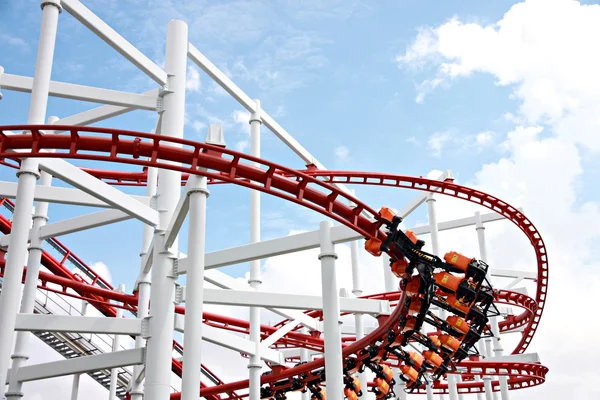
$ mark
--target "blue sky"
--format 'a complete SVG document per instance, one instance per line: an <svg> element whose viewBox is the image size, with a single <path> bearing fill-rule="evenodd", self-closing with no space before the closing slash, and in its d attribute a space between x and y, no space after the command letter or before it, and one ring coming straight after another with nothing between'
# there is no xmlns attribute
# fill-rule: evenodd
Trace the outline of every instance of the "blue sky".
<svg viewBox="0 0 600 400"><path fill-rule="evenodd" d="M251 97L260 98L263 106L316 157L330 169L368 170L423 175L434 169L452 169L457 177L470 176L480 164L494 159L498 154L470 150L460 142L478 133L507 128L501 116L516 107L504 93L486 97L484 102L475 100L480 85L493 86L492 77L482 76L462 82L450 90L439 91L421 105L414 101L419 72L405 73L398 68L395 57L409 45L420 26L441 24L454 14L482 22L499 19L511 2L494 2L494 7L484 7L478 2L428 2L417 5L407 3L311 2L298 6L293 2L174 2L151 2L147 6L135 1L117 2L86 1L85 5L161 66L164 60L166 25L171 18L181 18L190 24L190 41L224 71ZM53 76L54 80L122 90L143 91L155 87L154 83L64 11L60 17ZM40 17L36 2L9 2L3 8L0 21L4 27L1 39L7 55L2 62L5 72L33 76ZM229 147L246 139L246 123L236 123L232 113L241 108L200 71L200 90L188 90L186 138L203 139L209 122L223 123ZM246 237L231 238L226 232L232 227L247 227L246 204L231 204L226 212L218 211L211 225L221 224L222 234L208 238L209 250L245 243ZM289 228L306 229L316 228L319 218L315 215L310 224L291 224L297 207L286 205L280 201L264 198L263 210L273 205L276 209L267 213L263 235L272 236L285 234ZM28 95L7 91L0 107L0 117L3 124L26 122ZM302 167L301 161L263 127L263 157L298 168ZM153 128L155 113L140 111L103 122L98 125L145 131ZM87 103L51 98L47 114L66 116L95 106ZM396 202L405 193L360 189L359 193L375 207ZM112 255L86 245L79 252L93 260L102 260L108 265L121 265L125 256L121 250ZM111 234L113 226L63 238L76 248L104 232ZM430 137L437 134L441 139L450 135L456 142L440 156L426 145ZM244 196L245 189L223 187L212 191L226 202L229 192ZM134 273L113 271L114 280L129 282ZM139 229L136 223L123 223L118 229ZM63 208L72 213L72 207L53 207L53 213ZM127 260L135 261L135 254L131 251Z"/></svg>
<svg viewBox="0 0 600 400"><path fill-rule="evenodd" d="M163 65L166 25L170 19L181 18L190 24L190 41L250 96L261 100L263 108L329 169L362 170L426 176L430 171L451 169L459 182L482 188L525 209L548 242L560 275L560 263L578 266L586 275L595 269L598 252L597 209L598 150L597 119L598 58L594 41L600 21L597 2L542 1L401 1L369 2L331 0L302 2L282 1L181 1L87 1L83 3L158 64ZM53 80L138 92L154 88L154 83L64 11L60 17ZM194 80L195 67L189 63L185 138L203 140L207 123L222 123L229 148L243 147L249 136L241 107L200 71ZM125 282L129 290L138 273L140 238L128 232L141 232L140 223L128 222L61 238L69 247L90 263L102 261L110 267L114 283ZM33 76L40 18L39 1L0 1L0 62L6 73ZM248 241L248 192L240 187L211 187L207 243L208 251L243 244ZM292 229L316 229L321 217L263 195L263 238L285 235ZM0 106L0 124L26 123L29 95L5 91ZM357 195L375 208L386 205L398 208L413 194L396 190L357 188ZM298 169L304 165L263 127L262 157ZM103 122L101 126L150 131L157 115L141 110ZM51 99L47 114L64 117L95 106L88 103ZM92 210L51 205L52 221ZM234 276L244 276L247 265L223 269ZM407 224L426 221L425 209L420 209ZM440 220L462 216L460 207L451 208ZM0 180L14 180L14 171L0 169ZM541 133L518 129L538 126ZM574 247L579 258L572 260Z"/></svg>

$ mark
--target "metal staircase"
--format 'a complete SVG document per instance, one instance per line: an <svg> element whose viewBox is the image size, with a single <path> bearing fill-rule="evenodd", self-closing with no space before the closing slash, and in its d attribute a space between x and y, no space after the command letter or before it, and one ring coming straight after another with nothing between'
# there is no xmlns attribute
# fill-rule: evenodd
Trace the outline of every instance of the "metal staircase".
<svg viewBox="0 0 600 400"><path fill-rule="evenodd" d="M69 359L84 356L100 354L112 350L112 336L104 334L88 334L53 332L33 332L33 334L50 347L65 358ZM38 289L34 313L45 314L76 315L82 315L80 311L60 295L48 292ZM118 398L125 400L126 396L128 383L132 376L132 372L130 368L120 367L117 373L117 383L116 394ZM110 386L110 379L111 371L108 369L88 373L89 376L109 391ZM2 287L2 278L0 278L0 292Z"/></svg>

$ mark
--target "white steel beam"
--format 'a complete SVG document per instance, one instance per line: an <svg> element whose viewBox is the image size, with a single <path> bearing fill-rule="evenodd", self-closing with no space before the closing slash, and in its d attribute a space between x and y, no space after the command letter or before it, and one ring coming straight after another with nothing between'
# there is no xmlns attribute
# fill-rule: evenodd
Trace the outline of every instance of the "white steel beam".
<svg viewBox="0 0 600 400"><path fill-rule="evenodd" d="M58 315L25 314L17 314L15 331L38 331L61 332L87 333L106 334L140 335L142 327L142 319L124 318L90 317L84 316Z"/></svg>
<svg viewBox="0 0 600 400"><path fill-rule="evenodd" d="M191 186L191 182L195 181L194 177L190 177L185 185L184 190L179 199L170 221L165 236L165 248L167 249L172 246L185 220L189 210L190 196L188 196L188 192Z"/></svg>
<svg viewBox="0 0 600 400"><path fill-rule="evenodd" d="M212 252L206 254L206 268L211 269L250 261L299 251L312 249L318 247L319 243L319 235L318 231L307 232L241 246ZM332 239L334 243L341 243L362 238L363 237L345 226L336 226L332 228ZM188 265L186 259L184 258L179 260L178 273L183 274L187 272Z"/></svg>
<svg viewBox="0 0 600 400"><path fill-rule="evenodd" d="M135 108L109 105L104 105L99 107L98 107L75 114L61 119L56 123L63 125L70 125L83 126L88 125L114 117L135 110ZM142 93L141 95L148 96L148 95L156 97L156 89Z"/></svg>
<svg viewBox="0 0 600 400"><path fill-rule="evenodd" d="M440 222L438 224L438 231L448 230L472 226L476 225L476 221L475 217L467 217L465 218L457 219L452 221ZM490 212L492 213L481 214L481 218L483 223L505 220L506 218L500 214L494 212ZM431 233L431 229L430 225L426 225L409 228L417 235L427 234ZM522 212L522 207L517 209Z"/></svg>
<svg viewBox="0 0 600 400"><path fill-rule="evenodd" d="M241 283L228 275L214 269L205 271L205 280L215 285L224 289L245 290L248 288L245 283ZM292 320L298 320L302 325L311 330L322 331L322 324L317 320L301 312L294 310L282 310L274 308L266 308L269 310L285 318Z"/></svg>
<svg viewBox="0 0 600 400"><path fill-rule="evenodd" d="M202 329L202 340L222 347L249 355L253 355L256 354L256 344L248 340L218 328L209 325L203 324ZM279 351L263 347L260 352L261 358L267 361L282 365L284 362L283 354ZM175 330L185 335L184 316L179 314L175 316Z"/></svg>
<svg viewBox="0 0 600 400"><path fill-rule="evenodd" d="M150 225L155 226L158 224L158 212L134 199L130 196L88 174L77 167L61 159L49 159L43 158L39 160L39 168L60 179L103 201L111 206L124 212Z"/></svg>
<svg viewBox="0 0 600 400"><path fill-rule="evenodd" d="M265 241L212 252L206 254L206 269L211 269L285 254L317 248L319 244L319 231L316 230ZM332 242L336 244L362 239L362 236L344 225L339 225L331 228ZM439 223L439 230L447 230L471 225L475 225L475 219L472 217L454 221ZM494 213L481 215L485 222L490 222L505 219L500 214ZM188 266L185 258L184 258L179 260L178 274L186 274ZM430 233L430 225L411 228L418 235Z"/></svg>
<svg viewBox="0 0 600 400"><path fill-rule="evenodd" d="M256 103L247 95L194 46L189 43L188 52L189 58L214 80L227 92L245 108L251 113L256 111ZM317 160L298 142L271 117L265 111L261 110L261 119L263 124L277 136L307 164L312 164L322 171L327 169Z"/></svg>
<svg viewBox="0 0 600 400"><path fill-rule="evenodd" d="M519 278L521 279L537 281L538 277L537 272L517 270L504 269L500 269L494 268L490 274L495 277L510 278Z"/></svg>
<svg viewBox="0 0 600 400"><path fill-rule="evenodd" d="M323 299L319 296L288 294L252 291L230 290L214 289L204 288L204 303L211 304L251 307L277 308L303 310L323 310ZM391 312L389 301L385 300L376 300L340 297L340 306L341 312L369 314L376 315L389 315ZM185 301L185 293L182 300Z"/></svg>
<svg viewBox="0 0 600 400"><path fill-rule="evenodd" d="M46 225L40 229L40 237L42 240L94 228L119 222L131 219L133 217L121 211L113 209L109 209L76 217Z"/></svg>
<svg viewBox="0 0 600 400"><path fill-rule="evenodd" d="M261 345L265 347L269 347L282 338L288 333L292 331L298 324L298 320L294 320L289 322L266 338L261 341Z"/></svg>
<svg viewBox="0 0 600 400"><path fill-rule="evenodd" d="M155 111L157 104L158 89L151 91L150 94L139 94L73 84L61 82L51 81L49 88L49 95L55 97L84 101L131 108ZM0 86L4 89L30 93L33 87L33 78L18 75L8 74L3 74L1 76Z"/></svg>
<svg viewBox="0 0 600 400"><path fill-rule="evenodd" d="M157 65L93 13L80 2L76 0L62 0L61 3L64 9L112 47L157 83L161 85L165 85L167 81L167 74Z"/></svg>
<svg viewBox="0 0 600 400"><path fill-rule="evenodd" d="M18 372L18 380L24 382L45 379L74 374L91 372L99 370L115 368L133 365L143 364L145 356L145 348L133 349L88 356L79 357L63 360L21 367Z"/></svg>
<svg viewBox="0 0 600 400"><path fill-rule="evenodd" d="M35 189L35 201L41 201L45 202L96 207L111 207L109 204L79 189L69 188L65 188L50 186L41 186L37 185ZM5 181L0 181L0 197L11 198L16 198L17 188L17 183ZM131 195L131 197L145 206L149 206L150 202L150 198L146 196L135 195Z"/></svg>

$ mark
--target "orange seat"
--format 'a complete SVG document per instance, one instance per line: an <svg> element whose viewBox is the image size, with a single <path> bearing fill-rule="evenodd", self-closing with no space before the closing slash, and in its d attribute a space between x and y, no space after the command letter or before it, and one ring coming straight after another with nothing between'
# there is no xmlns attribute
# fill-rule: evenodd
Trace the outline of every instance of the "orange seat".
<svg viewBox="0 0 600 400"><path fill-rule="evenodd" d="M376 386L375 387L374 393L376 394L376 399L385 399L390 390L390 387L388 383L384 380L380 378L376 378L375 377L374 382Z"/></svg>
<svg viewBox="0 0 600 400"><path fill-rule="evenodd" d="M456 352L459 348L461 343L459 340L452 336L447 334L443 334L440 336L441 346L443 347L452 353Z"/></svg>
<svg viewBox="0 0 600 400"><path fill-rule="evenodd" d="M443 361L442 357L438 354L436 352L429 350L427 350L422 353L424 357L424 360L425 364L430 366L431 367L436 368L442 365Z"/></svg>
<svg viewBox="0 0 600 400"><path fill-rule="evenodd" d="M412 360L414 364L416 369L420 369L423 363L424 359L424 357L420 354L413 351L408 351L409 356L411 360Z"/></svg>
<svg viewBox="0 0 600 400"><path fill-rule="evenodd" d="M450 291L455 292L458 288L462 280L462 277L458 277L448 272L439 272L434 275L434 278L437 285Z"/></svg>
<svg viewBox="0 0 600 400"><path fill-rule="evenodd" d="M447 317L446 321L450 326L458 332L460 332L464 334L468 333L470 329L470 324L467 322L461 317L454 315Z"/></svg>
<svg viewBox="0 0 600 400"><path fill-rule="evenodd" d="M391 268L392 272L396 277L401 278L406 272L409 263L408 259L407 261L404 257L392 263Z"/></svg>
<svg viewBox="0 0 600 400"><path fill-rule="evenodd" d="M379 238L372 237L365 242L365 250L374 256L379 257L382 253L381 248L382 242Z"/></svg>
<svg viewBox="0 0 600 400"><path fill-rule="evenodd" d="M458 268L463 271L466 271L469 265L474 259L466 257L461 254L454 251L452 251L445 254L444 259L447 263Z"/></svg>
<svg viewBox="0 0 600 400"><path fill-rule="evenodd" d="M405 381L410 381L412 382L417 380L419 375L417 371L412 367L408 365L404 364L399 368Z"/></svg>
<svg viewBox="0 0 600 400"><path fill-rule="evenodd" d="M468 306L464 304L459 300L457 299L455 295L448 295L446 301L448 302L449 306L453 308L466 314L470 311L471 307Z"/></svg>
<svg viewBox="0 0 600 400"><path fill-rule="evenodd" d="M389 208L387 207L382 207L379 212L381 219L382 219L390 223L392 223L393 218L396 216L396 213Z"/></svg>

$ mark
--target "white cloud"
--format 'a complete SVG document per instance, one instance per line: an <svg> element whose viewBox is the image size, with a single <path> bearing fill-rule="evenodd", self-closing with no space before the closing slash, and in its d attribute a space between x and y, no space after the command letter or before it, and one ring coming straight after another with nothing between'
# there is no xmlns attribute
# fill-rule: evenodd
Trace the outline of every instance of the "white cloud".
<svg viewBox="0 0 600 400"><path fill-rule="evenodd" d="M455 18L439 27L422 29L412 46L398 58L399 63L420 67L432 64L438 71L421 88L420 96L459 77L467 77L477 72L493 75L498 85L511 87L520 107L517 116L507 112L503 118L517 125L501 144L508 156L483 166L466 184L497 196L515 206L522 206L526 214L538 228L548 249L549 265L549 287L545 311L538 331L528 352L537 352L550 370L546 383L539 387L511 392L511 398L597 398L600 392L594 384L595 361L600 355L599 348L585 345L586 335L599 329L598 320L589 318L587 307L569 306L565 299L571 299L579 304L594 304L596 289L600 284L599 263L592 257L600 238L600 203L583 198L580 181L585 174L581 148L600 151L599 124L600 101L598 97L600 57L592 50L600 25L600 6L583 5L575 1L551 1L529 0L513 6L498 23L483 26L476 23L464 23ZM519 230L507 223L497 222L486 227L487 245L491 266L532 270L535 261L531 249ZM464 228L463 233L444 233L440 235L441 244L477 254L472 228ZM474 206L459 205L459 201L438 197L439 221L473 213ZM570 329L566 337L562 328L565 316L582 328ZM506 352L517 339L514 335L506 336L504 346ZM578 364L577 370L572 369L573 362ZM587 354L583 360L578 354Z"/></svg>
<svg viewBox="0 0 600 400"><path fill-rule="evenodd" d="M200 134L201 133L207 128L207 124L205 122L199 121L194 121L192 124L193 129L198 133Z"/></svg>
<svg viewBox="0 0 600 400"><path fill-rule="evenodd" d="M559 135L598 151L600 147L600 135L596 135L600 128L600 98L596 95L600 90L598 75L600 60L596 51L589 50L597 47L594 39L600 35L600 5L581 5L578 1L564 0L528 0L513 6L498 23L483 26L476 23L465 23L455 18L437 28L423 28L413 43L397 60L401 65L422 66L429 63L437 66L437 76L425 80L419 88L418 100L422 100L423 96L443 83L478 72L488 73L495 77L497 85L514 87L513 96L520 101L520 114L528 124L546 123L551 125Z"/></svg>
<svg viewBox="0 0 600 400"><path fill-rule="evenodd" d="M250 126L249 122L250 118L250 113L244 110L234 110L232 114L233 121L239 126L239 128L249 136L250 134Z"/></svg>
<svg viewBox="0 0 600 400"><path fill-rule="evenodd" d="M490 131L483 131L485 132L481 132L476 135L475 140L476 144L481 147L489 145L492 141L494 136L494 132Z"/></svg>
<svg viewBox="0 0 600 400"><path fill-rule="evenodd" d="M239 152L244 152L249 146L249 141L247 140L242 140L237 142L236 141L235 150Z"/></svg>
<svg viewBox="0 0 600 400"><path fill-rule="evenodd" d="M191 66L188 66L186 86L186 89L192 92L196 92L200 91L201 85L200 77L199 73L197 69Z"/></svg>
<svg viewBox="0 0 600 400"><path fill-rule="evenodd" d="M346 146L342 145L337 147L336 147L334 151L336 159L339 161L344 161L348 159L349 155L349 150Z"/></svg>
<svg viewBox="0 0 600 400"><path fill-rule="evenodd" d="M428 144L429 148L433 151L433 155L437 157L441 156L442 151L447 144L451 141L452 137L449 132L436 132L430 136L428 140Z"/></svg>
<svg viewBox="0 0 600 400"><path fill-rule="evenodd" d="M25 53L29 51L30 47L28 43L24 40L16 36L6 33L0 33L0 43L4 43L11 46L18 48L21 52L21 53Z"/></svg>

